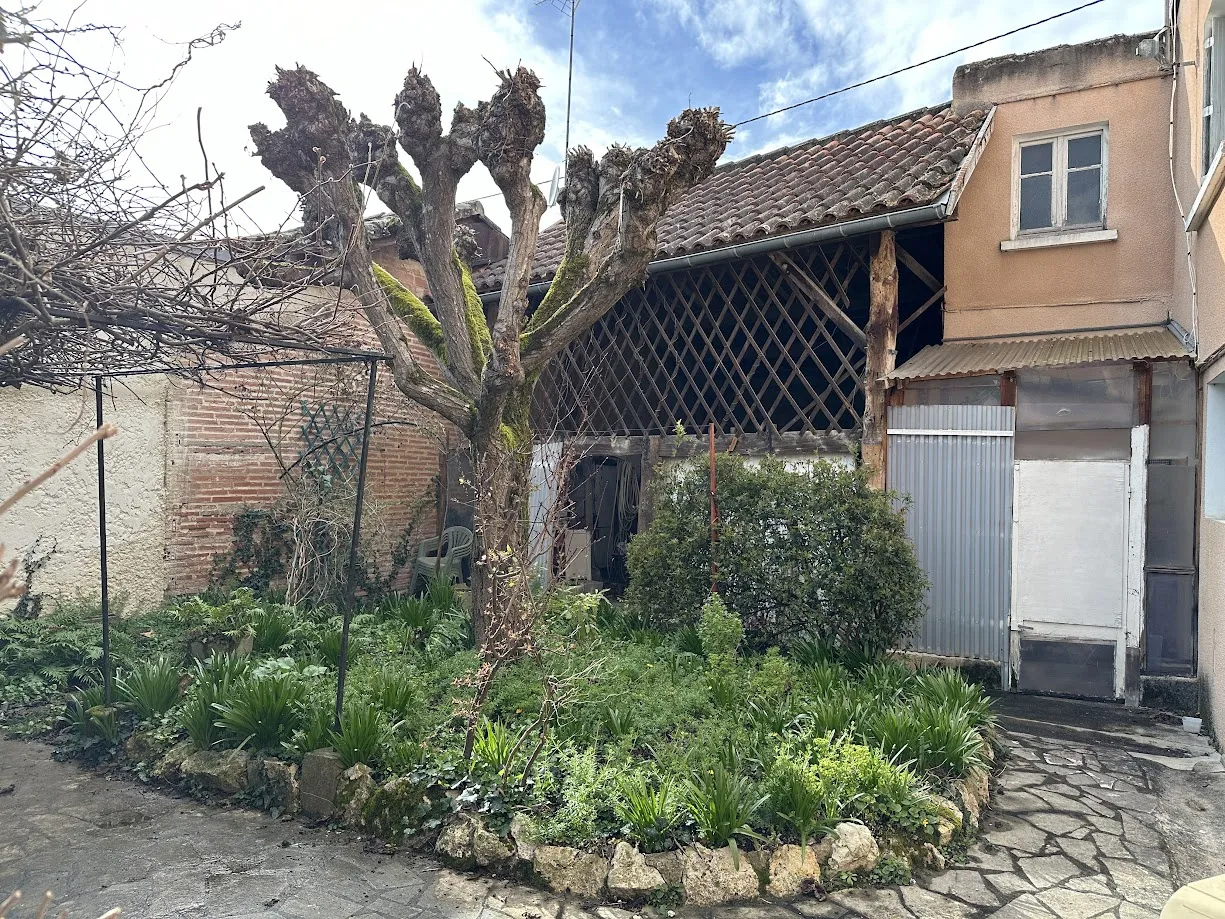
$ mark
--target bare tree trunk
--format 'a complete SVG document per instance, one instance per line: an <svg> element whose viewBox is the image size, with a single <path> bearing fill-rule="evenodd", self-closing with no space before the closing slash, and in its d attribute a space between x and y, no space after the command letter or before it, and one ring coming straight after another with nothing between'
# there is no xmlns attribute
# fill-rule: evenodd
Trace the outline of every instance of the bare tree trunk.
<svg viewBox="0 0 1225 919"><path fill-rule="evenodd" d="M474 630L478 647L484 647L491 641L503 651L521 644L525 636L530 579L528 541L528 504L530 496L531 434L527 418L534 382L523 382L510 391L505 410L496 418L479 420L470 448L475 482L473 593Z"/></svg>

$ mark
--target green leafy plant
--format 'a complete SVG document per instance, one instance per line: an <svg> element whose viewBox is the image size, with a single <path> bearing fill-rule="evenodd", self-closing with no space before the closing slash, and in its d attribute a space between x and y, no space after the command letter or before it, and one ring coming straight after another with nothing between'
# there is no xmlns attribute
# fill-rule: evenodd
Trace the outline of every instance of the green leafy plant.
<svg viewBox="0 0 1225 919"><path fill-rule="evenodd" d="M381 753L390 730L380 711L373 706L359 703L348 703L342 715L340 731L331 733L331 745L339 754L342 764L347 768L359 763L377 767L380 763Z"/></svg>
<svg viewBox="0 0 1225 919"><path fill-rule="evenodd" d="M634 731L634 725L632 712L626 709L609 705L605 707L602 718L603 725L611 737L618 740L631 736Z"/></svg>
<svg viewBox="0 0 1225 919"><path fill-rule="evenodd" d="M717 594L710 594L702 605L701 614L697 627L697 631L705 654L711 660L729 659L735 656L744 636L744 628L739 618L729 611L722 597Z"/></svg>
<svg viewBox="0 0 1225 919"><path fill-rule="evenodd" d="M769 457L754 466L731 454L716 458L719 527L713 550L709 532L710 472L706 464L696 463L659 478L654 485L654 517L648 530L631 540L628 559L630 582L625 601L657 630L694 622L707 597L712 560L719 570L722 602L743 623L747 641L755 647L788 646L804 638L816 640L837 653L853 652L871 659L904 645L923 613L926 581L905 530L903 497L871 487L869 468L851 469L821 461L801 470L790 470L780 461Z"/></svg>
<svg viewBox="0 0 1225 919"><path fill-rule="evenodd" d="M687 781L683 794L684 805L697 826L703 839L713 846L720 846L734 842L735 837L758 838L752 824L768 797L761 795L747 776L737 776L722 763L716 763L705 773L697 772Z"/></svg>
<svg viewBox="0 0 1225 919"><path fill-rule="evenodd" d="M178 701L181 677L179 669L164 657L160 657L155 660L138 665L130 671L122 672L116 676L115 685L121 699L132 707L142 720L149 720L170 710Z"/></svg>
<svg viewBox="0 0 1225 919"><path fill-rule="evenodd" d="M384 713L395 720L414 719L416 709L420 702L418 690L411 676L402 669L385 665L376 674L372 682L373 699Z"/></svg>
<svg viewBox="0 0 1225 919"><path fill-rule="evenodd" d="M297 620L294 607L280 604L271 604L252 611L250 622L254 632L254 651L258 653L281 653L290 647L297 632Z"/></svg>
<svg viewBox="0 0 1225 919"><path fill-rule="evenodd" d="M798 837L802 850L810 837L828 832L837 820L842 802L831 796L806 756L797 757L793 750L785 749L778 754L767 774L766 785L770 806L776 819Z"/></svg>
<svg viewBox="0 0 1225 919"><path fill-rule="evenodd" d="M620 785L620 797L615 806L616 815L624 822L623 832L638 843L645 852L658 852L666 848L670 841L670 835L680 818L680 804L670 782L664 779L652 784L640 771L623 776Z"/></svg>
<svg viewBox="0 0 1225 919"><path fill-rule="evenodd" d="M494 774L507 777L520 740L502 721L482 718L478 725L473 746L473 763Z"/></svg>
<svg viewBox="0 0 1225 919"><path fill-rule="evenodd" d="M104 704L104 688L100 686L91 686L83 689L69 695L66 704L65 710L57 720L82 737L88 733L90 724L89 710Z"/></svg>
<svg viewBox="0 0 1225 919"><path fill-rule="evenodd" d="M249 743L261 750L278 750L300 725L302 717L301 706L305 696L304 685L296 674L286 673L274 676L252 677L232 687L226 697L215 704L219 722L229 735L242 744Z"/></svg>
<svg viewBox="0 0 1225 919"><path fill-rule="evenodd" d="M332 740L334 711L331 705L315 702L315 704L307 704L301 719L301 726L294 731L290 740L284 744L287 751L293 756L299 759L307 753L329 746Z"/></svg>
<svg viewBox="0 0 1225 919"><path fill-rule="evenodd" d="M189 598L173 608L173 612L187 629L186 635L188 639L207 643L220 639L237 641L253 634L252 619L256 611L262 609L259 600L250 588L238 588L227 598L213 602L201 596Z"/></svg>

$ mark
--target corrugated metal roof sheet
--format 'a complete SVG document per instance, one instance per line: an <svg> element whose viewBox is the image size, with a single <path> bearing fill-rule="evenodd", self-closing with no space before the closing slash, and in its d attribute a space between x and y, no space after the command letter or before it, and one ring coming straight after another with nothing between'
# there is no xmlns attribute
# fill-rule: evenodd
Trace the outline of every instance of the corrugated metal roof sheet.
<svg viewBox="0 0 1225 919"><path fill-rule="evenodd" d="M1184 357L1189 353L1176 335L1164 326L1114 331L1037 336L1019 338L961 341L929 346L889 375L894 380L911 380L996 373L1030 367L1059 366L1086 363Z"/></svg>

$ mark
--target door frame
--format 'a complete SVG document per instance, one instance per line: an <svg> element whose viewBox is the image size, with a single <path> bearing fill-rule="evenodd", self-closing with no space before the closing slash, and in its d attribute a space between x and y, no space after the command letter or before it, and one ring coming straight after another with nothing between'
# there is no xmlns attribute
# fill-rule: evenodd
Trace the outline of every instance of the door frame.
<svg viewBox="0 0 1225 919"><path fill-rule="evenodd" d="M1146 527L1147 475L1149 426L1142 425L1131 428L1130 457L1124 462L1124 478L1126 545L1122 576L1124 580L1122 622L1119 628L1052 625L1047 634L1052 637L1093 638L1095 633L1104 638L1113 637L1115 645L1114 697L1132 707L1139 704L1139 672L1142 624L1145 601L1145 574L1144 570ZM1021 461L1014 461L1010 615L1009 620L1010 658L1019 673L1023 632L1018 610L1018 562L1020 507L1016 467ZM1013 673L1010 665L1005 689L1013 688ZM1072 463L1079 460L1059 460Z"/></svg>

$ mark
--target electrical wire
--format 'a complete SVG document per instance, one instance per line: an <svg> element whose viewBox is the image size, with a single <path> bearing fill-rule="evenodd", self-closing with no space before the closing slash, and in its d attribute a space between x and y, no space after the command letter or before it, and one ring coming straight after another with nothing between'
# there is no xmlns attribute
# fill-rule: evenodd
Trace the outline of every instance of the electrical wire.
<svg viewBox="0 0 1225 919"><path fill-rule="evenodd" d="M1105 0L1090 0L1080 5L981 40L888 72L850 84L792 104L742 120L734 124L736 128L838 95L901 74L989 43L1053 21L1103 2Z"/></svg>

